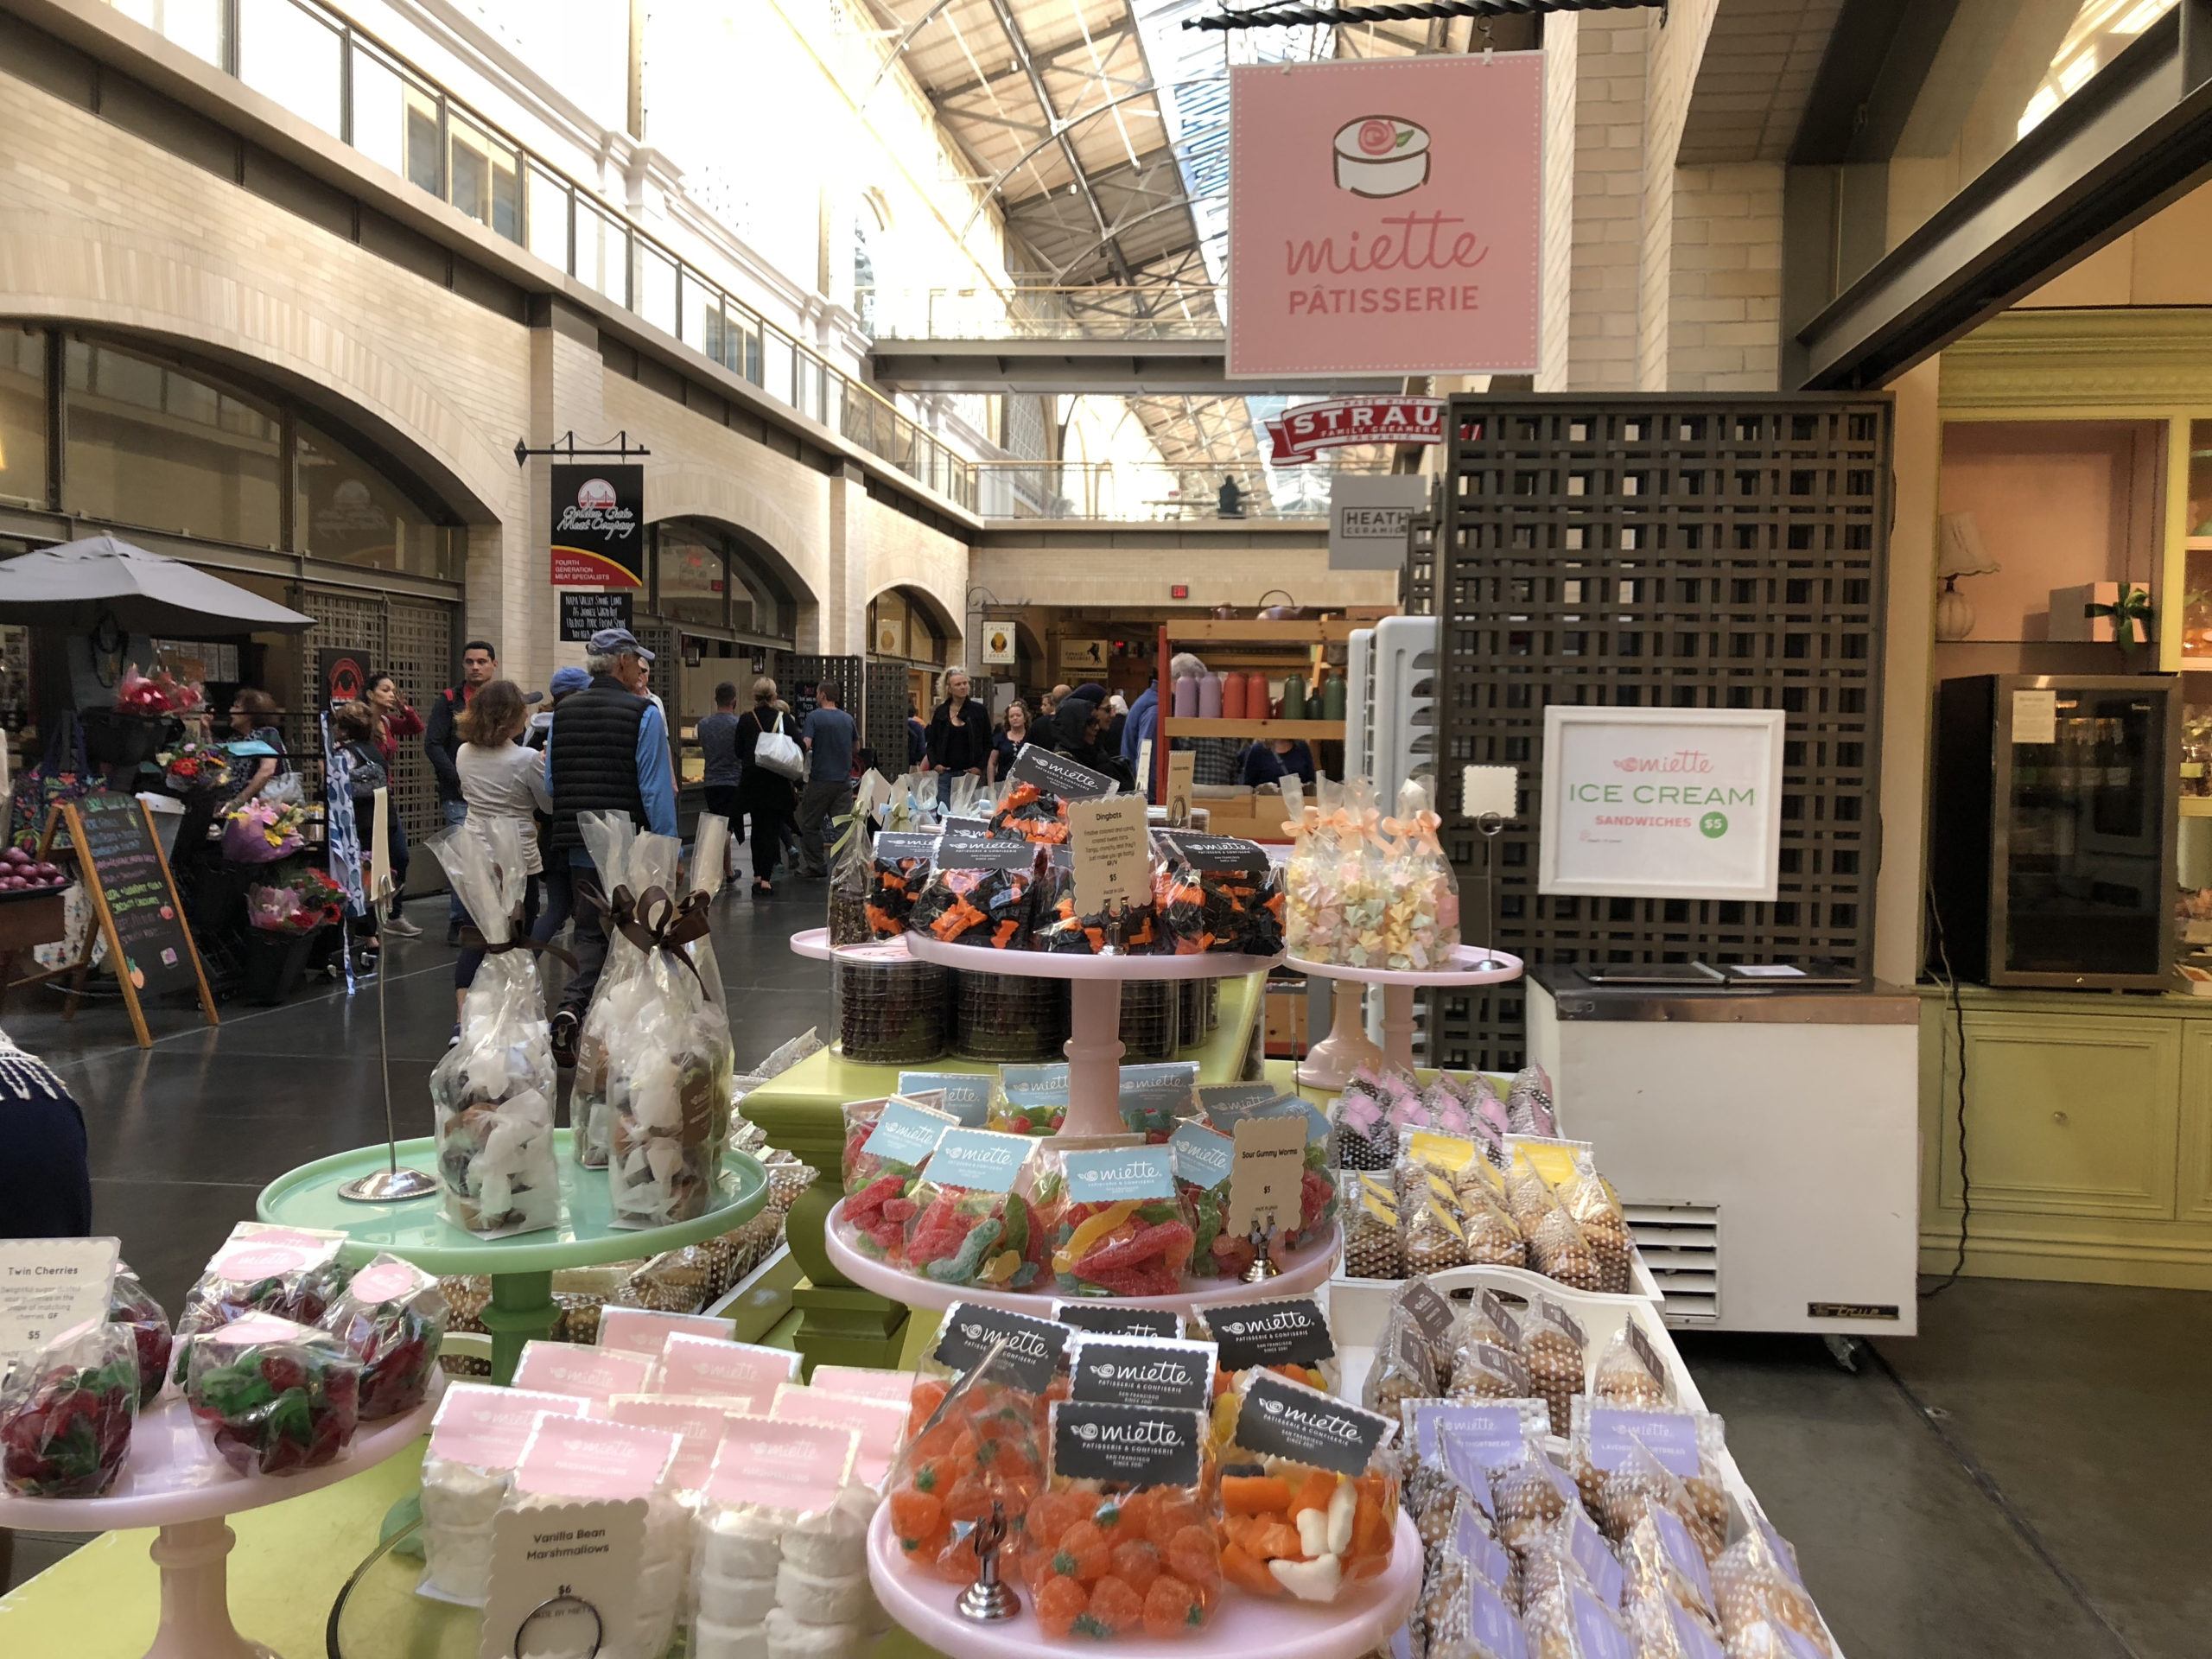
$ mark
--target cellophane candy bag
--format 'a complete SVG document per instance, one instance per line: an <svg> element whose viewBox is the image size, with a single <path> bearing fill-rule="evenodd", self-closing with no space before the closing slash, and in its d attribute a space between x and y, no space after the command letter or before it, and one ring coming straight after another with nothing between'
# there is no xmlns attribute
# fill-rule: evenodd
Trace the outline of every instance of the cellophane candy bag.
<svg viewBox="0 0 2212 1659"><path fill-rule="evenodd" d="M480 1604L487 1594L493 1520L512 1486L514 1470L537 1414L546 1411L582 1417L591 1404L584 1398L474 1382L457 1382L448 1388L437 1410L423 1464L421 1503L426 1566L425 1583L445 1597Z"/></svg>
<svg viewBox="0 0 2212 1659"><path fill-rule="evenodd" d="M939 838L920 832L886 832L877 836L873 848L865 854L864 910L869 937L883 940L906 932L916 904L930 880Z"/></svg>
<svg viewBox="0 0 2212 1659"><path fill-rule="evenodd" d="M1834 1651L1815 1605L1803 1586L1789 1547L1762 1523L1751 1519L1712 1565L1712 1575L1728 1659L1802 1659L1807 1654L1830 1655Z"/></svg>
<svg viewBox="0 0 2212 1659"><path fill-rule="evenodd" d="M1442 1397L1450 1375L1457 1320L1452 1306L1425 1278L1414 1278L1393 1292L1384 1326L1376 1341L1374 1362L1362 1389L1361 1403L1396 1421L1406 1401Z"/></svg>
<svg viewBox="0 0 2212 1659"><path fill-rule="evenodd" d="M1049 867L1050 851L1020 843L948 839L941 843L929 878L909 915L910 928L939 942L1007 950L1032 949L1035 920L1032 887Z"/></svg>
<svg viewBox="0 0 2212 1659"><path fill-rule="evenodd" d="M1344 1271L1347 1277L1385 1280L1406 1277L1408 1269L1401 1237L1400 1199L1389 1182L1382 1177L1369 1173L1345 1176L1348 1183L1340 1212L1344 1232Z"/></svg>
<svg viewBox="0 0 2212 1659"><path fill-rule="evenodd" d="M645 975L645 951L608 918L604 925L608 943L602 969L580 1027L570 1103L573 1156L586 1167L603 1167L609 1161L613 1111L609 1104L609 1042L641 1016L653 992ZM619 889L638 895L655 887L672 892L680 865L681 843L674 839L641 834L626 812L579 814L578 829L594 866L602 893L611 901Z"/></svg>
<svg viewBox="0 0 2212 1659"><path fill-rule="evenodd" d="M1549 1137L1558 1135L1551 1082L1541 1065L1531 1063L1515 1076L1510 1084L1506 1103L1510 1133Z"/></svg>
<svg viewBox="0 0 2212 1659"><path fill-rule="evenodd" d="M445 1217L455 1225L482 1236L502 1236L555 1227L559 1222L558 1172L554 1134L557 1081L542 994L532 952L516 949L487 953L461 1003L460 1039L442 1056L431 1073L430 1090ZM474 816L428 842L489 944L499 947L510 938L526 881L518 824L512 818Z"/></svg>
<svg viewBox="0 0 2212 1659"><path fill-rule="evenodd" d="M1176 954L1231 953L1272 957L1283 950L1285 898L1282 883L1264 850L1255 843L1234 838L1166 830L1154 836L1156 855L1154 893L1163 934Z"/></svg>
<svg viewBox="0 0 2212 1659"><path fill-rule="evenodd" d="M944 1129L957 1126L950 1116L901 1096L848 1103L843 1108L847 1129L842 1161L844 1198L841 1216L846 1230L846 1242L865 1254L895 1265L904 1266L906 1228L920 1212L912 1192Z"/></svg>
<svg viewBox="0 0 2212 1659"><path fill-rule="evenodd" d="M1614 1543L1624 1540L1646 1507L1654 1504L1669 1511L1689 1530L1708 1559L1719 1555L1727 1530L1728 1504L1721 1474L1726 1435L1722 1420L1709 1413L1638 1410L1595 1404L1584 1396L1573 1401L1571 1462L1586 1507Z"/></svg>
<svg viewBox="0 0 2212 1659"><path fill-rule="evenodd" d="M1085 1150L1049 1149L1040 1156L1057 1166L1062 1198L1053 1215L1052 1265L1059 1294L1069 1297L1172 1296L1180 1288L1194 1244L1193 1216L1178 1193L1170 1151L1166 1146L1126 1145Z"/></svg>
<svg viewBox="0 0 2212 1659"><path fill-rule="evenodd" d="M130 1328L133 1336L140 1378L139 1403L142 1409L151 1404L164 1385L171 1357L173 1339L169 1317L127 1265L118 1262L110 1287L108 1322Z"/></svg>
<svg viewBox="0 0 2212 1659"><path fill-rule="evenodd" d="M363 1365L358 1391L358 1417L363 1422L381 1421L414 1409L426 1399L447 1320L447 1305L436 1279L396 1256L381 1253L359 1271L320 1319L320 1328L337 1337Z"/></svg>
<svg viewBox="0 0 2212 1659"><path fill-rule="evenodd" d="M1049 844L1065 844L1070 836L1067 804L1071 800L1102 798L1116 793L1116 781L1055 752L1031 744L1021 748L1007 773L1007 786L988 823L992 837Z"/></svg>
<svg viewBox="0 0 2212 1659"><path fill-rule="evenodd" d="M18 1360L0 1380L0 1491L18 1497L81 1498L102 1497L111 1487L127 1455L138 1409L141 1382L136 1343L130 1327L104 1319L86 1321L56 1334L35 1352Z"/></svg>
<svg viewBox="0 0 2212 1659"><path fill-rule="evenodd" d="M1343 925L1329 960L1355 966L1381 968L1387 966L1386 918L1393 894L1391 859L1382 835L1372 782L1363 777L1345 779L1340 792L1336 829L1339 860L1337 876Z"/></svg>
<svg viewBox="0 0 2212 1659"><path fill-rule="evenodd" d="M1007 1528L999 1558L1001 1578L1019 1583L1027 1551L1026 1519L1045 1479L1044 1405L1054 1364L1053 1354L1017 1356L989 1339L981 1358L971 1358L956 1380L924 1375L912 1393L907 1436L885 1486L892 1529L908 1567L956 1585L973 1582L979 1573L973 1532L999 1505ZM961 1342L965 1304L956 1304L945 1315L945 1342Z"/></svg>
<svg viewBox="0 0 2212 1659"><path fill-rule="evenodd" d="M1224 1231L1229 1174L1234 1158L1234 1145L1229 1137L1202 1123L1180 1123L1171 1134L1168 1144L1178 1192L1187 1208L1194 1232L1188 1271L1194 1279L1239 1278L1255 1256L1248 1243Z"/></svg>
<svg viewBox="0 0 2212 1659"><path fill-rule="evenodd" d="M1205 1414L1194 1410L1068 1401L1050 1406L1048 1484L1030 1506L1027 1521L1026 1576L1042 1632L1055 1639L1180 1638L1202 1630L1220 1598L1222 1575L1218 1507L1209 1476Z"/></svg>
<svg viewBox="0 0 2212 1659"><path fill-rule="evenodd" d="M1166 954L1173 948L1162 933L1153 893L1149 889L1140 899L1109 914L1103 912L1084 913L1077 909L1071 853L1066 847L1054 847L1051 861L1044 867L1036 895L1034 949L1065 954L1103 954L1109 951L1129 956Z"/></svg>
<svg viewBox="0 0 2212 1659"><path fill-rule="evenodd" d="M1250 1460L1237 1449L1237 1434L1243 1402L1243 1385L1252 1375L1274 1374L1327 1393L1336 1386L1339 1370L1332 1332L1319 1303L1312 1296L1198 1306L1192 1312L1217 1347L1217 1369L1212 1385L1211 1442L1223 1460Z"/></svg>
<svg viewBox="0 0 2212 1659"><path fill-rule="evenodd" d="M1338 1162L1346 1171L1389 1171L1396 1165L1398 1155L1398 1129L1389 1117L1390 1093L1384 1080L1363 1065L1340 1093L1336 1106Z"/></svg>
<svg viewBox="0 0 2212 1659"><path fill-rule="evenodd" d="M1384 833L1389 836L1389 893L1383 921L1384 966L1394 971L1433 972L1450 967L1452 950L1459 944L1459 905L1456 880L1436 836L1441 822L1433 807L1433 779L1418 776L1408 779L1398 791L1395 817L1383 823Z"/></svg>
<svg viewBox="0 0 2212 1659"><path fill-rule="evenodd" d="M262 1314L250 1314L196 1340L188 1352L184 1392L194 1415L211 1432L214 1447L231 1468L241 1475L288 1475L325 1465L346 1454L357 1425L361 1363L331 1333Z"/></svg>
<svg viewBox="0 0 2212 1659"><path fill-rule="evenodd" d="M733 1050L726 1008L690 954L703 938L708 915L697 895L679 905L664 888L636 894L627 918L620 924L627 938L651 941L637 984L646 988L646 1001L633 1020L607 1033L607 1101L611 1135L608 1172L614 1227L653 1228L697 1218L720 1202L721 1166L729 1140Z"/></svg>
<svg viewBox="0 0 2212 1659"><path fill-rule="evenodd" d="M346 1237L343 1234L239 1222L188 1294L175 1331L173 1376L180 1384L186 1379L186 1361L194 1339L256 1311L312 1326L350 1276L337 1259Z"/></svg>
<svg viewBox="0 0 2212 1659"><path fill-rule="evenodd" d="M1631 1319L1609 1340L1596 1365L1590 1391L1592 1399L1598 1403L1643 1410L1671 1410L1676 1408L1677 1393L1675 1380L1649 1339Z"/></svg>
<svg viewBox="0 0 2212 1659"><path fill-rule="evenodd" d="M1383 1573L1392 1558L1400 1502L1400 1463L1391 1446L1395 1422L1263 1371L1241 1378L1240 1449L1255 1461L1222 1466L1223 1576L1251 1593L1332 1603L1350 1586Z"/></svg>
<svg viewBox="0 0 2212 1659"><path fill-rule="evenodd" d="M988 1105L986 1127L996 1132L1039 1136L1058 1134L1070 1103L1068 1071L1065 1062L1048 1062L1036 1065L1001 1066Z"/></svg>
<svg viewBox="0 0 2212 1659"><path fill-rule="evenodd" d="M941 1283L1016 1289L1032 1287L1050 1269L1047 1224L1019 1187L1023 1165L1038 1143L1028 1137L955 1128L945 1131L910 1193L918 1211L904 1230L904 1246L908 1270Z"/></svg>
<svg viewBox="0 0 2212 1659"><path fill-rule="evenodd" d="M1344 904L1335 812L1338 785L1325 778L1317 781L1315 804L1307 805L1284 826L1294 836L1293 850L1283 868L1285 944L1292 956L1308 961L1333 962L1344 931Z"/></svg>

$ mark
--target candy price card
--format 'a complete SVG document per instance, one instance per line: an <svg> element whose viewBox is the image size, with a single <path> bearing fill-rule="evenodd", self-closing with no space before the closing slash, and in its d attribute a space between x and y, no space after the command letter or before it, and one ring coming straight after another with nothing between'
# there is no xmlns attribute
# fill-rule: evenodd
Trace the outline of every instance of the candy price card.
<svg viewBox="0 0 2212 1659"><path fill-rule="evenodd" d="M1307 1127L1303 1116L1249 1117L1236 1124L1224 1227L1230 1237L1249 1239L1256 1224L1266 1234L1278 1231L1299 1220Z"/></svg>
<svg viewBox="0 0 2212 1659"><path fill-rule="evenodd" d="M479 1659L613 1651L630 1628L643 1563L645 1504L641 1499L620 1502L582 1502L499 1511L493 1518L490 1592L478 1648Z"/></svg>
<svg viewBox="0 0 2212 1659"><path fill-rule="evenodd" d="M0 1240L0 1374L12 1358L31 1355L60 1332L105 1316L111 1276L118 1259L119 1243L113 1237Z"/></svg>

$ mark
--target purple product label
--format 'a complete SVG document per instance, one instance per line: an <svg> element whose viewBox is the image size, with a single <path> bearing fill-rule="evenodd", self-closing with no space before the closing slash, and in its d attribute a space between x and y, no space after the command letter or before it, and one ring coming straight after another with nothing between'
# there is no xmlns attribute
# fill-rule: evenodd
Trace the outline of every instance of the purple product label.
<svg viewBox="0 0 2212 1659"><path fill-rule="evenodd" d="M1682 1478L1696 1476L1700 1469L1695 1416L1598 1407L1590 1412L1590 1460L1599 1471L1612 1471L1629 1459L1638 1444L1667 1471Z"/></svg>
<svg viewBox="0 0 2212 1659"><path fill-rule="evenodd" d="M1669 1564L1679 1576L1696 1588L1707 1609L1716 1605L1707 1558L1680 1518L1671 1511L1655 1504L1647 1510L1654 1521L1657 1536Z"/></svg>
<svg viewBox="0 0 2212 1659"><path fill-rule="evenodd" d="M1503 1589L1511 1573L1511 1560L1503 1548L1487 1534L1471 1515L1463 1510L1456 1530L1455 1542L1459 1551L1474 1570L1494 1588Z"/></svg>
<svg viewBox="0 0 2212 1659"><path fill-rule="evenodd" d="M1677 1603L1670 1607L1671 1622L1682 1659L1725 1659L1725 1649L1702 1618ZM1785 1650L1795 1653L1785 1638ZM1817 1654L1819 1649L1808 1648L1808 1654ZM1797 1633L1791 1630L1786 1636L1796 1637Z"/></svg>
<svg viewBox="0 0 2212 1659"><path fill-rule="evenodd" d="M1587 1591L1578 1586L1571 1592L1570 1619L1583 1659L1636 1659L1634 1640L1611 1611Z"/></svg>
<svg viewBox="0 0 2212 1659"><path fill-rule="evenodd" d="M1602 1535L1584 1509L1576 1506L1568 1511L1568 1552L1607 1606L1618 1606L1626 1574Z"/></svg>
<svg viewBox="0 0 2212 1659"><path fill-rule="evenodd" d="M1454 1434L1476 1441L1480 1448L1476 1455L1487 1459L1486 1467L1516 1460L1522 1440L1522 1420L1518 1408L1511 1405L1424 1402L1412 1407L1411 1430L1417 1456L1425 1460L1439 1456L1440 1430L1448 1427Z"/></svg>
<svg viewBox="0 0 2212 1659"><path fill-rule="evenodd" d="M1447 1427L1439 1437L1439 1448L1446 1471L1459 1486L1471 1494L1486 1494L1488 1484L1488 1468L1494 1466L1488 1442L1474 1434L1463 1435ZM1486 1497L1479 1498L1487 1513L1491 1506Z"/></svg>
<svg viewBox="0 0 2212 1659"><path fill-rule="evenodd" d="M1762 1516L1758 1523L1761 1532L1781 1569L1789 1580L1802 1589L1805 1587L1794 1549Z"/></svg>
<svg viewBox="0 0 2212 1659"><path fill-rule="evenodd" d="M1529 1659L1529 1649L1525 1631L1519 1618L1508 1607L1496 1589L1487 1584L1471 1583L1467 1589L1471 1634L1503 1659Z"/></svg>
<svg viewBox="0 0 2212 1659"><path fill-rule="evenodd" d="M1573 1477L1545 1455L1532 1452L1538 1465L1570 1512L1578 1510L1581 1501L1579 1489Z"/></svg>

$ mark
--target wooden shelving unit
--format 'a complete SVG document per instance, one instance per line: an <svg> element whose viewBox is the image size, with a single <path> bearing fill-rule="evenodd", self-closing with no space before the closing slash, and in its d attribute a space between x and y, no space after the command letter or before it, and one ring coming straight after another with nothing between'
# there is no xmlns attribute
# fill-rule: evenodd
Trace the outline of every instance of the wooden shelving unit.
<svg viewBox="0 0 2212 1659"><path fill-rule="evenodd" d="M1313 719L1223 719L1188 718L1174 721L1174 731L1178 736L1260 740L1264 739L1304 739L1311 741L1342 741L1345 721Z"/></svg>
<svg viewBox="0 0 2212 1659"><path fill-rule="evenodd" d="M1355 629L1373 625L1369 620L1342 616L1294 621L1233 620L1209 618L1162 624L1159 632L1160 697L1152 759L1151 797L1165 800L1170 736L1256 741L1283 739L1342 742L1345 733L1344 720L1173 718L1167 666L1177 649L1217 645L1303 649L1302 671L1316 696L1329 645L1346 642ZM1280 660L1254 660L1276 684L1302 668L1287 652ZM1233 652L1205 653L1210 668L1232 666Z"/></svg>

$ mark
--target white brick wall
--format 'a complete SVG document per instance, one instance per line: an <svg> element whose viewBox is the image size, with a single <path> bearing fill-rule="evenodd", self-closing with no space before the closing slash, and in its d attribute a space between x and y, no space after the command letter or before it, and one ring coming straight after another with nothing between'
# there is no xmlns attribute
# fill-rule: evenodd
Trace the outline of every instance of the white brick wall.
<svg viewBox="0 0 2212 1659"><path fill-rule="evenodd" d="M1574 155L1567 385L1575 390L1624 391L1637 385L1647 24L1641 10L1580 13L1574 71Z"/></svg>
<svg viewBox="0 0 2212 1659"><path fill-rule="evenodd" d="M1749 162L1675 169L1670 298L1667 324L1667 381L1673 389L1690 391L1770 391L1779 389L1783 168L1779 162Z"/></svg>

